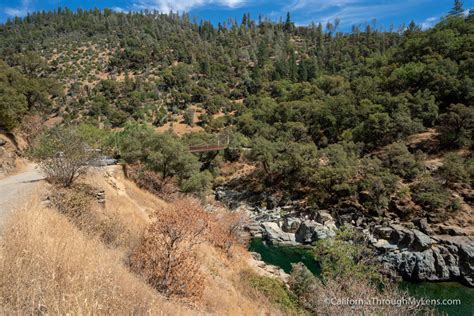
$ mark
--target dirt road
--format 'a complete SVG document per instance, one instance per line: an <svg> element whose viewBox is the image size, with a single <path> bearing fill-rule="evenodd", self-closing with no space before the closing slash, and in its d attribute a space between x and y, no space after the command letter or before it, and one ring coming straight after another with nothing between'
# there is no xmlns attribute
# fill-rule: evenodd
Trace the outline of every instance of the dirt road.
<svg viewBox="0 0 474 316"><path fill-rule="evenodd" d="M30 165L20 173L1 179L0 180L0 225L12 210L16 207L22 206L26 201L27 203L29 197L44 177L40 173L39 171L35 169L34 165Z"/></svg>

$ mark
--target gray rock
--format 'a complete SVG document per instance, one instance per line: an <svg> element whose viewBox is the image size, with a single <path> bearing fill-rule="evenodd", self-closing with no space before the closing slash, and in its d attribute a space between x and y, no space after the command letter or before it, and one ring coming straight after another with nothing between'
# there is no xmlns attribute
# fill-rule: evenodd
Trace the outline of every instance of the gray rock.
<svg viewBox="0 0 474 316"><path fill-rule="evenodd" d="M284 232L291 233L295 233L298 229L302 221L301 219L293 217L285 217L283 220L282 229Z"/></svg>
<svg viewBox="0 0 474 316"><path fill-rule="evenodd" d="M431 281L435 281L439 280L436 269L435 264L435 259L433 255L433 251L430 249L422 252L414 252L413 254L416 259L416 265L413 271L413 275L412 276L415 280L422 281L426 280Z"/></svg>
<svg viewBox="0 0 474 316"><path fill-rule="evenodd" d="M273 210L278 204L278 202L275 196L269 195L266 199L266 208L270 210Z"/></svg>
<svg viewBox="0 0 474 316"><path fill-rule="evenodd" d="M250 223L244 226L244 230L248 232L252 237L259 238L263 237L263 230L262 226L257 223Z"/></svg>
<svg viewBox="0 0 474 316"><path fill-rule="evenodd" d="M414 241L413 245L416 250L420 251L424 250L429 249L434 242L433 241L430 237L418 230L414 229L413 231L414 237Z"/></svg>
<svg viewBox="0 0 474 316"><path fill-rule="evenodd" d="M1 139L0 140L0 146L2 146L6 145L7 142L5 140Z"/></svg>
<svg viewBox="0 0 474 316"><path fill-rule="evenodd" d="M423 233L430 235L434 232L432 230L430 227L426 218L422 218L415 221L414 222Z"/></svg>
<svg viewBox="0 0 474 316"><path fill-rule="evenodd" d="M322 239L330 238L335 236L335 231L328 227L314 221L308 220L302 222L295 234L296 241L300 243L308 244Z"/></svg>
<svg viewBox="0 0 474 316"><path fill-rule="evenodd" d="M399 247L405 248L409 248L412 244L414 240L415 239L414 234L411 230L404 227L400 225L394 224L389 226L393 229L393 231L390 238L390 242L399 245Z"/></svg>
<svg viewBox="0 0 474 316"><path fill-rule="evenodd" d="M393 232L394 231L393 228L389 227L376 226L374 230L374 236L377 238L388 240L390 240Z"/></svg>
<svg viewBox="0 0 474 316"><path fill-rule="evenodd" d="M378 239L377 242L373 244L374 247L379 250L384 252L398 249L397 245L391 244L386 240L384 239Z"/></svg>
<svg viewBox="0 0 474 316"><path fill-rule="evenodd" d="M433 252L433 256L435 260L435 265L436 273L438 277L438 280L443 280L441 281L449 280L450 276L450 270L448 266L445 261L440 249L434 247Z"/></svg>
<svg viewBox="0 0 474 316"><path fill-rule="evenodd" d="M435 263L436 261L433 255L433 251L430 249L423 252L416 252L404 251L400 253L396 253L394 252L386 254L382 259L382 263L387 267L398 270L402 277L407 280L412 280L421 281L426 280L433 281L438 279Z"/></svg>
<svg viewBox="0 0 474 316"><path fill-rule="evenodd" d="M449 271L450 277L453 278L458 278L460 275L459 265L457 253L458 253L458 248L454 246L438 246L432 250L435 251L439 252L442 256L445 264Z"/></svg>
<svg viewBox="0 0 474 316"><path fill-rule="evenodd" d="M440 225L439 230L441 234L446 234L452 236L466 236L467 234L462 228L455 226L441 226Z"/></svg>
<svg viewBox="0 0 474 316"><path fill-rule="evenodd" d="M262 261L262 257L261 254L260 254L256 252L250 252L251 255L253 259L257 260L258 261Z"/></svg>
<svg viewBox="0 0 474 316"><path fill-rule="evenodd" d="M403 252L390 252L382 256L381 261L383 266L391 270L395 270L399 272L402 277L407 280L412 279L413 272L416 265L416 258L412 252L405 251Z"/></svg>
<svg viewBox="0 0 474 316"><path fill-rule="evenodd" d="M294 234L285 232L279 227L277 223L273 222L265 222L261 224L261 225L263 229L263 238L272 243L283 244L288 244L295 245L296 243Z"/></svg>
<svg viewBox="0 0 474 316"><path fill-rule="evenodd" d="M321 223L323 224L330 223L335 223L335 221L331 214L326 210L321 210L317 212L316 216L316 220Z"/></svg>
<svg viewBox="0 0 474 316"><path fill-rule="evenodd" d="M474 287L474 243L467 241L459 244L459 265L462 281L472 287Z"/></svg>

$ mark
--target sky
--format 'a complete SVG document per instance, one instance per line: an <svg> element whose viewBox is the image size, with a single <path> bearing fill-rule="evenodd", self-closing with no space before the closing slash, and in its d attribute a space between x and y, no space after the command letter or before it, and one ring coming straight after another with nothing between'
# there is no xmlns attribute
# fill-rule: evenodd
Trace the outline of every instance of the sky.
<svg viewBox="0 0 474 316"><path fill-rule="evenodd" d="M154 9L164 12L185 12L200 19L210 20L214 23L224 22L231 18L240 21L244 13L250 13L251 17L257 20L259 15L264 16L271 20L286 19L286 15L289 11L293 21L298 25L307 25L312 22L325 24L339 17L340 21L339 30L349 31L353 25L362 25L373 22L375 18L378 25L387 28L391 26L398 27L413 20L424 28L429 28L438 22L440 18L452 8L453 0L173 0L48 0L0 0L0 22L4 22L9 18L26 15L37 10L52 10L60 6L74 10L78 8L111 8L117 11L139 11L145 9ZM474 0L464 0L464 9L474 8Z"/></svg>

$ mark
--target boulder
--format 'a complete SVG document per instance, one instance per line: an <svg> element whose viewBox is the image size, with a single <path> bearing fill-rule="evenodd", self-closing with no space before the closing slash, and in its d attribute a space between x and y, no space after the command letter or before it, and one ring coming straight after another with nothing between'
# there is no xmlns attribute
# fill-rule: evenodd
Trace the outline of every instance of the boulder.
<svg viewBox="0 0 474 316"><path fill-rule="evenodd" d="M412 279L412 275L416 264L416 257L411 252L405 251L403 252L391 252L387 253L381 257L381 261L384 267L390 270L396 270L404 279L408 280Z"/></svg>
<svg viewBox="0 0 474 316"><path fill-rule="evenodd" d="M375 244L374 242L373 246L380 251L384 252L398 249L397 245L391 244L386 240L384 239L379 239Z"/></svg>
<svg viewBox="0 0 474 316"><path fill-rule="evenodd" d="M5 140L0 138L0 146L2 146L6 145L7 142Z"/></svg>
<svg viewBox="0 0 474 316"><path fill-rule="evenodd" d="M266 208L270 210L272 210L279 205L278 204L277 198L271 195L268 195L266 199Z"/></svg>
<svg viewBox="0 0 474 316"><path fill-rule="evenodd" d="M463 282L469 286L474 287L474 244L471 239L470 242L466 241L459 244L459 265L461 277Z"/></svg>
<svg viewBox="0 0 474 316"><path fill-rule="evenodd" d="M250 252L251 257L255 260L258 261L262 261L262 257L261 254L260 254L256 252Z"/></svg>
<svg viewBox="0 0 474 316"><path fill-rule="evenodd" d="M433 248L433 256L435 260L435 265L436 273L438 277L438 281L439 280L445 281L450 279L450 274L451 276L450 270L439 248Z"/></svg>
<svg viewBox="0 0 474 316"><path fill-rule="evenodd" d="M326 210L321 210L317 212L316 216L316 220L320 223L324 224L329 223L335 223L335 221L331 214Z"/></svg>
<svg viewBox="0 0 474 316"><path fill-rule="evenodd" d="M413 230L414 238L413 246L416 250L421 251L428 249L429 249L434 242L433 241L429 236L416 229Z"/></svg>
<svg viewBox="0 0 474 316"><path fill-rule="evenodd" d="M301 219L293 217L285 217L283 220L282 229L284 232L291 233L295 233L298 229L302 221Z"/></svg>
<svg viewBox="0 0 474 316"><path fill-rule="evenodd" d="M328 227L314 221L310 220L305 220L307 221L302 222L295 234L296 241L300 243L308 244L319 240L328 238L333 237L336 235L334 230Z"/></svg>
<svg viewBox="0 0 474 316"><path fill-rule="evenodd" d="M244 226L244 230L248 232L252 237L259 238L263 237L263 230L262 226L257 223L253 222L250 223Z"/></svg>
<svg viewBox="0 0 474 316"><path fill-rule="evenodd" d="M430 227L426 218L422 218L414 221L415 225L424 233L430 235L434 232L432 230Z"/></svg>
<svg viewBox="0 0 474 316"><path fill-rule="evenodd" d="M390 240L394 229L390 227L383 227L379 225L374 228L374 236L377 238L388 240Z"/></svg>
<svg viewBox="0 0 474 316"><path fill-rule="evenodd" d="M415 252L411 253L416 257L416 265L413 271L412 277L418 281L435 281L439 280L437 273L435 264L436 262L435 258L431 249L420 252Z"/></svg>
<svg viewBox="0 0 474 316"><path fill-rule="evenodd" d="M466 236L467 234L461 227L453 226L439 226L439 228L438 229L441 234L444 234L452 236Z"/></svg>
<svg viewBox="0 0 474 316"><path fill-rule="evenodd" d="M390 242L398 245L403 248L409 248L412 244L414 240L414 234L411 230L404 227L400 225L394 224L389 226L393 229L393 231L390 237Z"/></svg>
<svg viewBox="0 0 474 316"><path fill-rule="evenodd" d="M435 263L436 261L433 255L433 251L431 249L421 252L413 252L409 251L397 252L391 252L382 257L382 262L384 266L398 271L405 280L428 281L434 281L439 279L437 273Z"/></svg>
<svg viewBox="0 0 474 316"><path fill-rule="evenodd" d="M270 243L285 244L294 245L296 244L295 239L295 235L291 233L287 233L282 230L278 225L277 223L273 222L265 222L261 224L261 225L263 229L263 238L270 242Z"/></svg>

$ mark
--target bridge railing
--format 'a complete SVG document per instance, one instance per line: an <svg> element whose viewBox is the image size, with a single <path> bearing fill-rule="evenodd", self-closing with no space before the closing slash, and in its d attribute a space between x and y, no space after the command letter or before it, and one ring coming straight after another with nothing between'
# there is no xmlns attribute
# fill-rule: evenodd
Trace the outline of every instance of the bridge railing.
<svg viewBox="0 0 474 316"><path fill-rule="evenodd" d="M198 152L217 151L227 149L230 143L230 136L228 135L220 135L215 143L205 143L197 145L193 145L189 146L190 153L191 152Z"/></svg>

